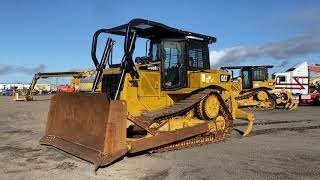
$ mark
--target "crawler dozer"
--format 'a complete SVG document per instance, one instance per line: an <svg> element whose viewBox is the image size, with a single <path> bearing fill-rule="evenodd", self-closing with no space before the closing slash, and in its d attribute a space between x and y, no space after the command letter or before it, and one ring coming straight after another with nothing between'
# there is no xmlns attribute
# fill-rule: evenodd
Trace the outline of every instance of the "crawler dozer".
<svg viewBox="0 0 320 180"><path fill-rule="evenodd" d="M285 90L275 90L275 80L268 78L268 69L274 67L271 65L267 65L263 66L231 66L221 67L221 69L227 70L231 71L233 85L232 88L234 95L239 107L247 107L255 109L264 110L271 110L276 107L280 107L284 108L288 110L293 110L297 108L299 103L297 99L296 101L293 96L289 91ZM239 70L239 76L235 77L233 70Z"/></svg>
<svg viewBox="0 0 320 180"><path fill-rule="evenodd" d="M61 77L71 77L78 78L78 79L90 76L91 71L79 71L81 72L75 71L69 71L67 72L40 72L35 74L30 85L28 89L18 90L13 93L13 100L16 101L32 101L33 99L33 92L38 80L42 78Z"/></svg>
<svg viewBox="0 0 320 180"><path fill-rule="evenodd" d="M96 69L96 73L92 88L92 92L58 93L52 97L45 134L39 143L53 146L94 164L96 169L100 167L106 166L127 154L132 154L140 152L159 152L179 149L197 145L220 141L230 137L233 127L233 122L236 118L249 122L242 135L247 136L252 129L254 117L253 113L247 113L239 109L231 91L230 74L224 70L210 70L208 45L216 41L214 37L177 29L152 21L141 19L135 19L126 24L109 29L100 29L94 33L91 54ZM115 35L124 36L124 54L120 64L112 64L112 50L115 41L108 37L100 62L96 56L97 42L99 36L105 33ZM146 39L147 51L145 56L133 58L137 38Z"/></svg>

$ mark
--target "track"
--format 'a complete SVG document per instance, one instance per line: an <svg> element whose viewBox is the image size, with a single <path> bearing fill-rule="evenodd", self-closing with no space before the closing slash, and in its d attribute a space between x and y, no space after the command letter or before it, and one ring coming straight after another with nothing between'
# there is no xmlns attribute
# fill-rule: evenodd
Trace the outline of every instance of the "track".
<svg viewBox="0 0 320 180"><path fill-rule="evenodd" d="M174 117L182 114L188 111L189 110L200 101L205 97L211 93L216 93L217 91L218 90L210 89L206 89L202 91L200 91L190 96L185 99L173 104L173 105L166 107L165 108L153 111L143 112L141 116L140 117L141 120L149 123L158 122L158 121Z"/></svg>
<svg viewBox="0 0 320 180"><path fill-rule="evenodd" d="M162 146L153 149L154 152L163 152L176 150L190 147L200 145L216 142L229 138L233 129L233 121L232 116L227 106L221 97L217 92L217 90L211 89L206 89L196 93L179 102L160 110L152 111L147 113L143 113L140 118L142 121L152 123L167 119L172 118L179 115L182 115L190 110L196 106L202 99L214 92L217 96L221 105L219 110L220 114L224 117L226 126L224 130L220 131L210 132L180 141L169 144Z"/></svg>
<svg viewBox="0 0 320 180"><path fill-rule="evenodd" d="M237 100L241 100L249 98L257 94L259 92L255 89L249 89L251 90L241 93L243 94L235 98Z"/></svg>
<svg viewBox="0 0 320 180"><path fill-rule="evenodd" d="M220 105L220 112L224 117L226 121L226 127L224 131L219 131L206 133L198 136L181 141L166 145L155 149L155 152L163 152L172 151L195 146L203 145L207 144L221 141L226 139L230 137L233 129L233 120L231 115L224 102L223 102L221 107ZM222 99L223 98L220 98L220 103Z"/></svg>
<svg viewBox="0 0 320 180"><path fill-rule="evenodd" d="M261 88L257 89L251 89L242 93L243 94L235 98L237 100L242 100L247 99L256 95L259 91L263 91L267 93L269 98L268 97L268 102L272 103L272 105L273 106L264 108L258 107L250 107L253 108L255 110L271 110L275 108L275 100L268 91L268 89ZM259 101L258 99L257 101Z"/></svg>

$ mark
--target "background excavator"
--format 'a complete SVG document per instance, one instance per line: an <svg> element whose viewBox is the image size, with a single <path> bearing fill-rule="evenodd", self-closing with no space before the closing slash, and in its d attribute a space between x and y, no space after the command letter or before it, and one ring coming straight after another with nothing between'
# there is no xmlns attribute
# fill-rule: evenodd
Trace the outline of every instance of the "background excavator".
<svg viewBox="0 0 320 180"><path fill-rule="evenodd" d="M80 77L73 77L70 84L71 88L73 88L75 92L90 92L92 91L92 87L96 72L94 71L96 70L87 70L85 71L89 73L88 76ZM98 87L99 90L102 88Z"/></svg>
<svg viewBox="0 0 320 180"><path fill-rule="evenodd" d="M239 109L231 91L230 75L224 70L210 70L208 45L216 41L214 37L186 31L170 27L160 23L142 19L135 19L126 24L109 29L100 29L94 33L91 54L96 69L96 73L91 93L80 92L68 93L57 93L52 97L45 134L39 143L53 146L94 164L96 169L107 165L128 154L146 151L158 152L174 150L223 140L230 137L233 127L233 122L236 118L248 121L248 127L244 130L243 135L248 135L252 129L254 117L253 113L247 113ZM100 62L96 57L97 41L100 35L105 33L124 36L124 54L120 64L113 64L111 57L114 41L108 37ZM136 42L136 38L146 39L146 43L149 48L146 56L135 58L135 64L133 58Z"/></svg>
<svg viewBox="0 0 320 180"><path fill-rule="evenodd" d="M263 66L232 66L220 67L223 69L231 71L232 77L233 87L232 85L233 92L236 97L237 102L239 107L252 107L256 109L264 110L267 109L271 110L278 106L284 107L285 109L292 110L296 109L298 107L299 101L294 99L294 98L290 92L286 90L279 90L275 91L275 80L269 78L268 73L268 69L274 67L271 65L267 65ZM234 77L234 70L237 70L240 76Z"/></svg>
<svg viewBox="0 0 320 180"><path fill-rule="evenodd" d="M78 78L78 79L90 76L93 73L90 71L78 71L80 72L75 71L71 72L40 72L34 75L34 76L30 85L28 89L16 90L13 94L13 100L16 101L32 101L33 99L33 92L38 80L41 78L60 77L71 77Z"/></svg>

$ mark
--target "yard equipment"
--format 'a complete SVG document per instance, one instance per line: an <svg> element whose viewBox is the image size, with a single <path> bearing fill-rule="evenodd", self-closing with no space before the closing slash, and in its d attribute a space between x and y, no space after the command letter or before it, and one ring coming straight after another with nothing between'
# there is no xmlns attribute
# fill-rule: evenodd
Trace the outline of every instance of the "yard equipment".
<svg viewBox="0 0 320 180"><path fill-rule="evenodd" d="M60 77L74 77L81 78L89 76L89 72L87 71L75 72L77 71L71 72L40 72L34 75L34 76L30 85L28 89L16 90L13 94L13 99L16 101L32 101L33 99L33 92L37 82L40 78Z"/></svg>
<svg viewBox="0 0 320 180"><path fill-rule="evenodd" d="M290 68L285 72L280 73L276 73L272 76L275 80L276 84L276 89L281 90L285 89L293 94L294 98L300 101L300 103L305 103L316 104L320 103L320 91L319 93L320 85L320 81L317 81L317 75L314 76L314 78L310 77L310 73L313 72L320 72L320 66L316 64L315 66L309 66L307 62L303 62L298 64L291 68Z"/></svg>
<svg viewBox="0 0 320 180"><path fill-rule="evenodd" d="M96 72L95 70L85 70L89 73L91 73L88 76L84 77L74 77L72 78L70 86L77 92L90 92L92 91L92 87Z"/></svg>
<svg viewBox="0 0 320 180"><path fill-rule="evenodd" d="M94 33L91 54L96 70L91 93L80 92L70 93L57 93L52 97L45 134L40 143L53 146L94 164L96 169L102 166L106 166L125 155L144 151L159 152L179 149L197 145L220 141L229 137L233 129L233 121L237 118L242 119L248 122L248 126L244 131L243 136L248 135L252 129L254 117L253 113L247 113L239 109L231 91L230 75L225 70L210 70L208 45L216 41L214 37L172 28L160 23L142 19L135 19L126 24L109 29L100 29ZM114 42L111 38L107 39L101 60L97 59L96 53L98 37L103 33L124 36L124 55L120 64L113 64L111 56ZM135 58L134 64L133 57L137 37L144 39L149 47L145 56Z"/></svg>
<svg viewBox="0 0 320 180"><path fill-rule="evenodd" d="M275 91L275 80L268 78L268 69L274 67L271 65L265 65L263 66L232 66L220 67L223 69L231 71L232 77L233 87L232 85L233 92L236 97L237 102L239 107L248 107L256 109L265 110L273 110L276 106L280 106L286 109L291 110L296 109L298 105L298 101L294 99L291 93L287 90ZM234 78L234 73L233 70L239 70L239 76Z"/></svg>

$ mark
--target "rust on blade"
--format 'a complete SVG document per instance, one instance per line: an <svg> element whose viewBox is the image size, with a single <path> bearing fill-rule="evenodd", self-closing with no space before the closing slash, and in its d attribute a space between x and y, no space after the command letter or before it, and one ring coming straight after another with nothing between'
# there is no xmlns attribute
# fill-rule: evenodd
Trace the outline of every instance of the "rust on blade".
<svg viewBox="0 0 320 180"><path fill-rule="evenodd" d="M111 101L104 95L100 93L57 93L52 98L50 108L48 115L47 125L45 135L40 142L42 144L51 145L64 151L93 163L97 167L106 165L126 154L127 150L126 141L126 104L122 101Z"/></svg>
<svg viewBox="0 0 320 180"><path fill-rule="evenodd" d="M104 142L104 152L108 154L110 157L106 159L102 159L101 164L103 166L110 164L112 162L127 153L127 149L126 134L127 133L126 128L126 124L127 120L126 118L127 114L126 105L124 101L116 100L118 101L111 101L110 106L108 119L108 123L106 125L106 132Z"/></svg>

